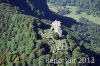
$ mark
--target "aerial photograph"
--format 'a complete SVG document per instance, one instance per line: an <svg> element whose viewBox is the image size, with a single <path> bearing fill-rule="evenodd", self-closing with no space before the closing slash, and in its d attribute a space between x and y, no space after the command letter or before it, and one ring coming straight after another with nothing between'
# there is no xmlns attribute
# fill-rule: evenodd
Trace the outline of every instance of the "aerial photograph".
<svg viewBox="0 0 100 66"><path fill-rule="evenodd" d="M100 0L0 0L0 66L100 66Z"/></svg>

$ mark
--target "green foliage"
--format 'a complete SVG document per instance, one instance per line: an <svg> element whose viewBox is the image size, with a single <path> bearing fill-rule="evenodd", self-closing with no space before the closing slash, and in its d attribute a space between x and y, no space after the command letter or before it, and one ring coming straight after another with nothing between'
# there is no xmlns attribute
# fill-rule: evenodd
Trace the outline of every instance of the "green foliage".
<svg viewBox="0 0 100 66"><path fill-rule="evenodd" d="M69 43L70 47L72 50L76 48L77 45L76 42L75 42L73 37L68 34L67 37L67 39Z"/></svg>
<svg viewBox="0 0 100 66"><path fill-rule="evenodd" d="M13 64L11 62L15 63L15 66L29 65L30 66L30 64L33 65L32 63L34 58L35 59L37 58L38 60L38 57L44 55L46 52L44 44L42 41L43 40L38 40L37 37L38 31L35 31L35 29L39 28L42 29L41 27L45 25L44 24L43 21L37 18L30 16L29 16L22 14L19 12L16 13L17 9L13 8L15 7L10 7L10 5L6 4L2 4L4 3L0 4L0 52L3 52L3 50L6 55L6 59L5 62L6 62L8 66ZM4 56L2 55L0 55L0 64L2 64L3 66L4 60ZM37 26L35 23L38 23L38 27ZM2 11L4 10L6 10L8 11ZM7 10L11 10L12 11L9 11ZM21 64L22 60L23 62L23 64L22 62ZM26 62L24 62L24 61L28 61ZM44 21L46 21L45 19Z"/></svg>
<svg viewBox="0 0 100 66"><path fill-rule="evenodd" d="M4 53L5 54L0 54L0 62L1 66L51 66L51 65L46 63L46 58L55 58L60 59L58 58L63 58L68 55L69 56L71 56L67 58L70 59L70 57L73 57L78 58L80 55L81 57L85 56L85 53L82 52L81 49L80 45L84 45L83 44L88 48L95 52L100 53L98 44L99 46L100 41L99 34L100 26L92 23L85 19L84 18L80 19L80 22L83 24L74 25L70 28L66 27L64 27L65 31L65 33L69 33L68 34L66 38L65 37L59 38L59 35L57 33L53 33L53 38L48 38L41 35L44 34L48 29L47 33L47 37L49 33L48 33L50 27L49 22L52 22L44 19L40 19L35 17L23 14L21 14L17 7L14 7L10 5L2 3L1 5L0 3L0 53ZM58 45L59 41L58 39L62 40L65 39L68 44L68 51L58 51L54 53L51 52L52 48ZM55 43L50 45L46 40L50 41L50 40L54 42ZM73 66L80 66L77 62L74 64L71 65ZM67 64L65 64L57 64L57 66L63 66ZM38 35L42 37L40 39L38 36ZM52 66L55 66L55 64L52 64ZM94 48L92 47L95 47L95 50L93 50ZM64 2L64 0L60 1L63 2ZM64 5L65 5L65 3L61 4ZM36 14L39 15L40 15L40 13ZM92 44L92 46L90 45L88 44ZM32 6L32 4L29 5ZM37 12L39 12L38 10ZM98 49L97 48L98 45ZM42 3L42 0L41 1Z"/></svg>
<svg viewBox="0 0 100 66"><path fill-rule="evenodd" d="M6 66L13 66L13 63L10 63Z"/></svg>
<svg viewBox="0 0 100 66"><path fill-rule="evenodd" d="M21 64L22 63L18 62L14 65L17 66L21 66Z"/></svg>
<svg viewBox="0 0 100 66"><path fill-rule="evenodd" d="M54 39L57 39L55 40L59 39L59 37L58 33L53 33L53 35L52 35Z"/></svg>
<svg viewBox="0 0 100 66"><path fill-rule="evenodd" d="M1 54L0 52L0 64L1 66L4 62L5 58L4 54Z"/></svg>
<svg viewBox="0 0 100 66"><path fill-rule="evenodd" d="M39 66L45 66L46 64L45 63L45 59L46 57L44 56L40 56L38 60L39 64Z"/></svg>
<svg viewBox="0 0 100 66"><path fill-rule="evenodd" d="M76 47L78 48L75 48L72 55L74 55L72 56L77 58L81 56L81 51L80 47Z"/></svg>
<svg viewBox="0 0 100 66"><path fill-rule="evenodd" d="M38 40L36 44L36 48L42 48L43 46L43 42L40 40Z"/></svg>
<svg viewBox="0 0 100 66"><path fill-rule="evenodd" d="M71 57L73 57L77 60L74 62L77 62L73 65L76 65L77 66L77 64L79 65L78 66L82 65L82 64L86 64L85 63L81 63L79 64L78 63L79 61L80 56L81 58L85 57L85 54L81 52L81 51L80 47L77 47L77 49L76 47L72 53L73 56Z"/></svg>
<svg viewBox="0 0 100 66"><path fill-rule="evenodd" d="M67 6L65 5L69 6L67 5L72 6L78 6L79 8L78 9L78 13L81 13L79 12L84 11L91 14L92 13L93 14L94 13L95 14L96 12L100 12L100 7L99 9L100 5L100 0L80 0L82 1L78 0L48 0L48 3L58 6ZM97 15L99 16L99 14L96 14Z"/></svg>

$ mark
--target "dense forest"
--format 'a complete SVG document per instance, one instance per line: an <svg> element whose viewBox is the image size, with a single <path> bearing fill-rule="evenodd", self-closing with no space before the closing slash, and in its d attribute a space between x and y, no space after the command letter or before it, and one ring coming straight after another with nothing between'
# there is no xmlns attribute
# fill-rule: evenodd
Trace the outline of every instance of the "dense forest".
<svg viewBox="0 0 100 66"><path fill-rule="evenodd" d="M94 13L92 14L100 16L100 0L48 0L48 4L49 3L59 6L59 5L64 6L70 5L73 6L78 6L79 8L78 12L79 11L80 12L84 11L88 13L89 14Z"/></svg>
<svg viewBox="0 0 100 66"><path fill-rule="evenodd" d="M76 24L71 23L73 22L73 19L61 16L57 15L58 17L50 19L43 17L47 14L53 15L53 12L50 11L46 3L46 0L33 0L27 0L27 2L22 0L23 1L18 0L18 1L16 0L16 4L15 5L15 1L9 0L0 0L0 66L83 66L100 66L99 60L100 58L100 25L95 24L90 21L89 20L84 18L80 18L79 23L74 23ZM55 20L59 19L61 17L61 21L62 26L61 26L63 33L63 37L59 37L57 33L52 30L50 30L51 26L51 23ZM75 63L71 63L70 61L73 57L74 58L76 59ZM61 50L57 50L58 46L59 47L66 50L63 51ZM63 23L68 25L73 24L70 27L63 25ZM64 23L64 20L70 20L66 22L68 23ZM86 59L86 61L79 59L81 58ZM43 3L44 1L46 5L44 7ZM54 0L55 2L51 2L53 3L57 2L58 1ZM19 1L22 4L18 4ZM25 7L23 5L28 6L24 8ZM65 60L60 60L62 59L67 59ZM39 3L39 5L36 4ZM61 0L63 1L65 0ZM33 1L31 2L29 1ZM61 47L60 45L61 43ZM29 4L30 3L30 6ZM33 3L35 4L32 4ZM40 4L41 3L43 4Z"/></svg>

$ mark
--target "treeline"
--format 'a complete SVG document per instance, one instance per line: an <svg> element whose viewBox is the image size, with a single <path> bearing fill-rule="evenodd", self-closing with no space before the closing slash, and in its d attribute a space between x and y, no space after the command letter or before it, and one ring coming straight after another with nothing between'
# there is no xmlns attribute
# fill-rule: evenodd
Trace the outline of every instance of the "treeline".
<svg viewBox="0 0 100 66"><path fill-rule="evenodd" d="M86 14L91 14L92 13L94 15L100 16L100 0L48 0L48 4L49 3L56 5L67 6L65 5L78 6L79 8L78 12L79 11L81 12L84 11L88 13Z"/></svg>

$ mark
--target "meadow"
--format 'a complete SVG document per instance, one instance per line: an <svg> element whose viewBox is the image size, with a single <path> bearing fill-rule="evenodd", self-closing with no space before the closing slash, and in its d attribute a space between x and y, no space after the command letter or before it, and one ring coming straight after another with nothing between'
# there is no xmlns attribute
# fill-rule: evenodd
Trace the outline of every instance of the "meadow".
<svg viewBox="0 0 100 66"><path fill-rule="evenodd" d="M78 7L76 6L64 6L66 7L59 6L55 6L51 4L48 4L50 9L51 10L56 13L58 13L61 9L66 8L70 10L71 12L71 13L63 15L64 16L70 17L78 21L80 21L78 20L82 17L88 19L88 20L94 22L92 23L99 24L100 26L100 17L96 16L93 16L93 14L89 15L86 14L86 12L81 12L80 14L76 14L76 12L78 9Z"/></svg>

